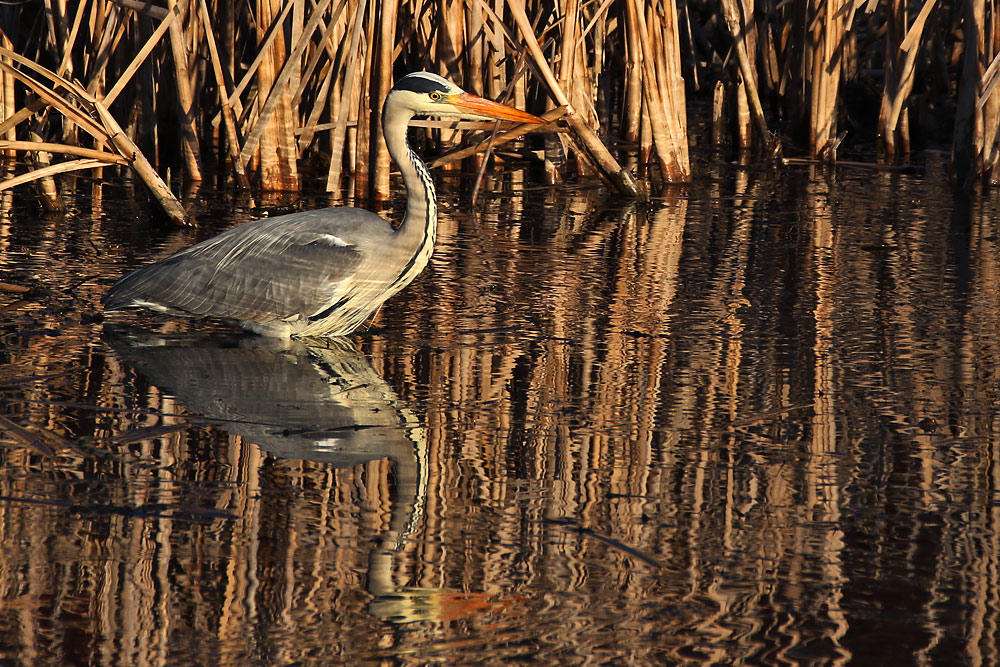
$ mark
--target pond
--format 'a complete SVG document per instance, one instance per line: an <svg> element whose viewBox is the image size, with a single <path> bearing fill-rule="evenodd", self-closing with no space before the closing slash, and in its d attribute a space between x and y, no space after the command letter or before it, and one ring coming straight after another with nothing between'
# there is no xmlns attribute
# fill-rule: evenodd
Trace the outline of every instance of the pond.
<svg viewBox="0 0 1000 667"><path fill-rule="evenodd" d="M215 322L192 322L149 315L100 317L99 297L121 273L256 215L244 201L206 187L197 197L199 229L167 229L126 185L67 179L69 211L44 215L25 192L0 201L0 663L30 665L517 664L997 664L1000 617L1000 195L955 193L945 165L908 171L784 169L772 173L708 164L696 183L637 206L591 187L542 188L507 176L491 181L475 205L446 182L437 250L426 272L382 309L370 329L322 345L268 341Z"/></svg>

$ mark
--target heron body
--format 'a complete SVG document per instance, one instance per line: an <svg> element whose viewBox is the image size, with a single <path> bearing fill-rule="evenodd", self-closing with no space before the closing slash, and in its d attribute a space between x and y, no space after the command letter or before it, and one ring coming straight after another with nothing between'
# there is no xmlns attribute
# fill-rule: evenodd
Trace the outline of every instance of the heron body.
<svg viewBox="0 0 1000 667"><path fill-rule="evenodd" d="M345 207L314 210L250 222L227 231L128 274L113 285L102 300L106 313L141 307L174 315L225 318L265 336L345 336L363 324L383 303L410 283L425 267L434 249L437 221L435 186L425 165L409 147L405 132L414 115L511 120L523 123L544 123L536 116L466 93L442 77L421 71L401 78L386 97L382 116L383 132L390 155L401 171L408 197L405 216L398 228L367 210Z"/></svg>

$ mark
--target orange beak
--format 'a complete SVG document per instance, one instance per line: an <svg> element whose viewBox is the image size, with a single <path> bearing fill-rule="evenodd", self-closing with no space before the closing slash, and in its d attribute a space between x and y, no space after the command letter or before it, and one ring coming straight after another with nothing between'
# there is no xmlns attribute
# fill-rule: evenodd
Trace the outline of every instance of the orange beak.
<svg viewBox="0 0 1000 667"><path fill-rule="evenodd" d="M542 124L548 122L537 116L469 93L463 93L449 97L449 102L455 107L482 117L513 121L519 123Z"/></svg>

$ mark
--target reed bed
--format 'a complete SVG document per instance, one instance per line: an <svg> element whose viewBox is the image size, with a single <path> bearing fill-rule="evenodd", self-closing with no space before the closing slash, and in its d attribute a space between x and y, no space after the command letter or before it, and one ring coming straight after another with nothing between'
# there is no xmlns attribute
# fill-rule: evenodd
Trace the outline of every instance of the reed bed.
<svg viewBox="0 0 1000 667"><path fill-rule="evenodd" d="M144 182L171 218L181 222L186 215L163 175L198 182L210 168L241 186L276 192L298 192L319 172L327 190L371 200L388 196L389 166L378 123L381 101L398 74L421 69L436 71L481 94L527 108L552 120L539 137L523 139L517 131L479 142L512 155L508 142L520 141L513 153L539 163L550 181L595 175L620 192L636 195L650 185L689 181L691 144L719 144L743 153L834 161L843 142L870 136L884 161L906 160L915 146L952 146L955 176L966 183L1000 184L1000 18L993 0L907 2L903 0L692 0L680 3L670 0L457 0L453 2L346 0L79 0L48 0L0 6L0 151L25 158L30 167L0 184L0 190L35 181L46 204L60 206L54 175L76 170L125 168ZM451 143L459 133L490 131L492 124L426 122L429 139ZM470 155L462 149L444 163Z"/></svg>

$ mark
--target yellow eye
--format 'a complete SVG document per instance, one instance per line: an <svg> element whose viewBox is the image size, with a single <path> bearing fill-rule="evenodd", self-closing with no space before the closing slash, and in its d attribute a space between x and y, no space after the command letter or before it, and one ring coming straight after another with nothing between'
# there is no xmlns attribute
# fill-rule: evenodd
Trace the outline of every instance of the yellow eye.
<svg viewBox="0 0 1000 667"><path fill-rule="evenodd" d="M428 94L431 100L436 102L441 100L443 95L439 92L435 91Z"/></svg>

